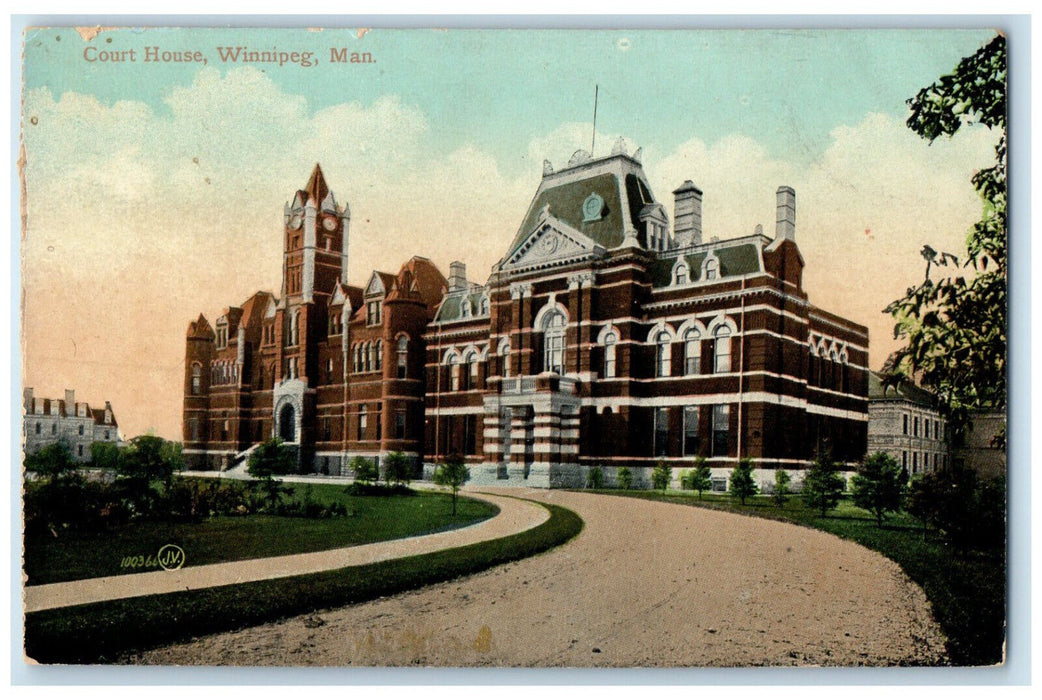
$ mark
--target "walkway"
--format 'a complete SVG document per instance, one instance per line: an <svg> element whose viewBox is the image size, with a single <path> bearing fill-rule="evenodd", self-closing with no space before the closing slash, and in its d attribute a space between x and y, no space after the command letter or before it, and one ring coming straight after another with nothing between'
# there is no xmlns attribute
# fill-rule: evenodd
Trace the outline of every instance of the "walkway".
<svg viewBox="0 0 1042 700"><path fill-rule="evenodd" d="M516 489L509 493L566 506L581 515L586 526L577 538L546 553L463 578L364 603L313 613L144 653L130 660L134 663L301 666L395 665L410 666L640 667L790 665L885 665L935 663L943 653L943 638L924 595L893 562L861 546L825 533L785 523L674 504L584 493Z"/></svg>
<svg viewBox="0 0 1042 700"><path fill-rule="evenodd" d="M25 611L30 612L87 603L219 586L312 573L412 556L492 540L534 528L548 519L550 513L541 506L514 498L467 491L465 495L495 504L501 511L492 518L464 528L431 534L325 551L189 567L174 571L157 571L25 587Z"/></svg>

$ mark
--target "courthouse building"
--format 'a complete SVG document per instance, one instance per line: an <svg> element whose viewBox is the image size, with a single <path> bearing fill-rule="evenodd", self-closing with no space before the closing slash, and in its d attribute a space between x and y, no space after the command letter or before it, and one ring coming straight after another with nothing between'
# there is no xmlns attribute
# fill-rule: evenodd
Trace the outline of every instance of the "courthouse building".
<svg viewBox="0 0 1042 700"><path fill-rule="evenodd" d="M189 326L185 370L184 438L186 460L197 466L224 468L240 462L259 441L276 434L296 447L304 470L346 475L350 458L404 452L425 469L451 453L464 456L475 482L538 486L582 485L590 468L600 466L611 484L619 467L629 467L640 484L662 460L676 475L706 457L719 484L742 456L752 458L763 482L776 467L799 472L823 449L850 467L865 454L868 414L868 329L812 305L802 287L803 260L796 242L796 195L790 187L778 188L775 236L756 231L729 239L703 234L702 191L689 180L675 189L672 213L652 193L639 158L618 143L609 156L595 158L581 150L559 171L544 162L542 179L513 239L485 281L469 281L464 263L451 263L447 279L427 258L412 257L395 273L374 271L362 286L351 286L346 277L350 211L329 190L319 167L285 207L283 287L279 297L261 291L211 322L201 316Z"/></svg>

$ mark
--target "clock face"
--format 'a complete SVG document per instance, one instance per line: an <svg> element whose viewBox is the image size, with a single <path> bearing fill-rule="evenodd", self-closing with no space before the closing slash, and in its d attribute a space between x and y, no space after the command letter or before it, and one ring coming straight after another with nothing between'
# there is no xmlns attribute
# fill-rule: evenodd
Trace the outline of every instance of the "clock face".
<svg viewBox="0 0 1042 700"><path fill-rule="evenodd" d="M582 205L583 221L595 221L601 218L605 200L595 193L591 193L586 199Z"/></svg>
<svg viewBox="0 0 1042 700"><path fill-rule="evenodd" d="M336 227L336 220L331 217L327 217L323 219L323 226L326 231L333 231Z"/></svg>
<svg viewBox="0 0 1042 700"><path fill-rule="evenodd" d="M295 230L300 228L302 224L302 217L300 213L294 212L291 216L289 223L290 228Z"/></svg>

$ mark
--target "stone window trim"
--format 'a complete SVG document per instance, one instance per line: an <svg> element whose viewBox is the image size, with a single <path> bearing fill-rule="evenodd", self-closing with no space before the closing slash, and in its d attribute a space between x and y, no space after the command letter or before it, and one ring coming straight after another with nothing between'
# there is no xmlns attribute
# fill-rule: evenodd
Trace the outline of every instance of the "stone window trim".
<svg viewBox="0 0 1042 700"><path fill-rule="evenodd" d="M700 279L707 281L711 281L720 279L720 265L719 260L713 252L710 252L702 263Z"/></svg>
<svg viewBox="0 0 1042 700"><path fill-rule="evenodd" d="M671 286L681 286L690 284L692 280L690 265L683 257L678 257L671 271Z"/></svg>
<svg viewBox="0 0 1042 700"><path fill-rule="evenodd" d="M398 379L403 379L407 378L408 372L408 351L409 337L406 333L401 333L396 336L396 370Z"/></svg>

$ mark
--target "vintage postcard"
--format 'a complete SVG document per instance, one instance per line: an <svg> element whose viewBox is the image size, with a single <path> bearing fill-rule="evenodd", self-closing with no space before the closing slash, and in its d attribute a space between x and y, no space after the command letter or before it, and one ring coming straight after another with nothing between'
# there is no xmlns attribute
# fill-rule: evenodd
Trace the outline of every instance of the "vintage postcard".
<svg viewBox="0 0 1042 700"><path fill-rule="evenodd" d="M1006 35L994 29L818 30L600 30L37 27L25 30L21 122L24 655L28 664L513 667L994 666L1006 661Z"/></svg>

